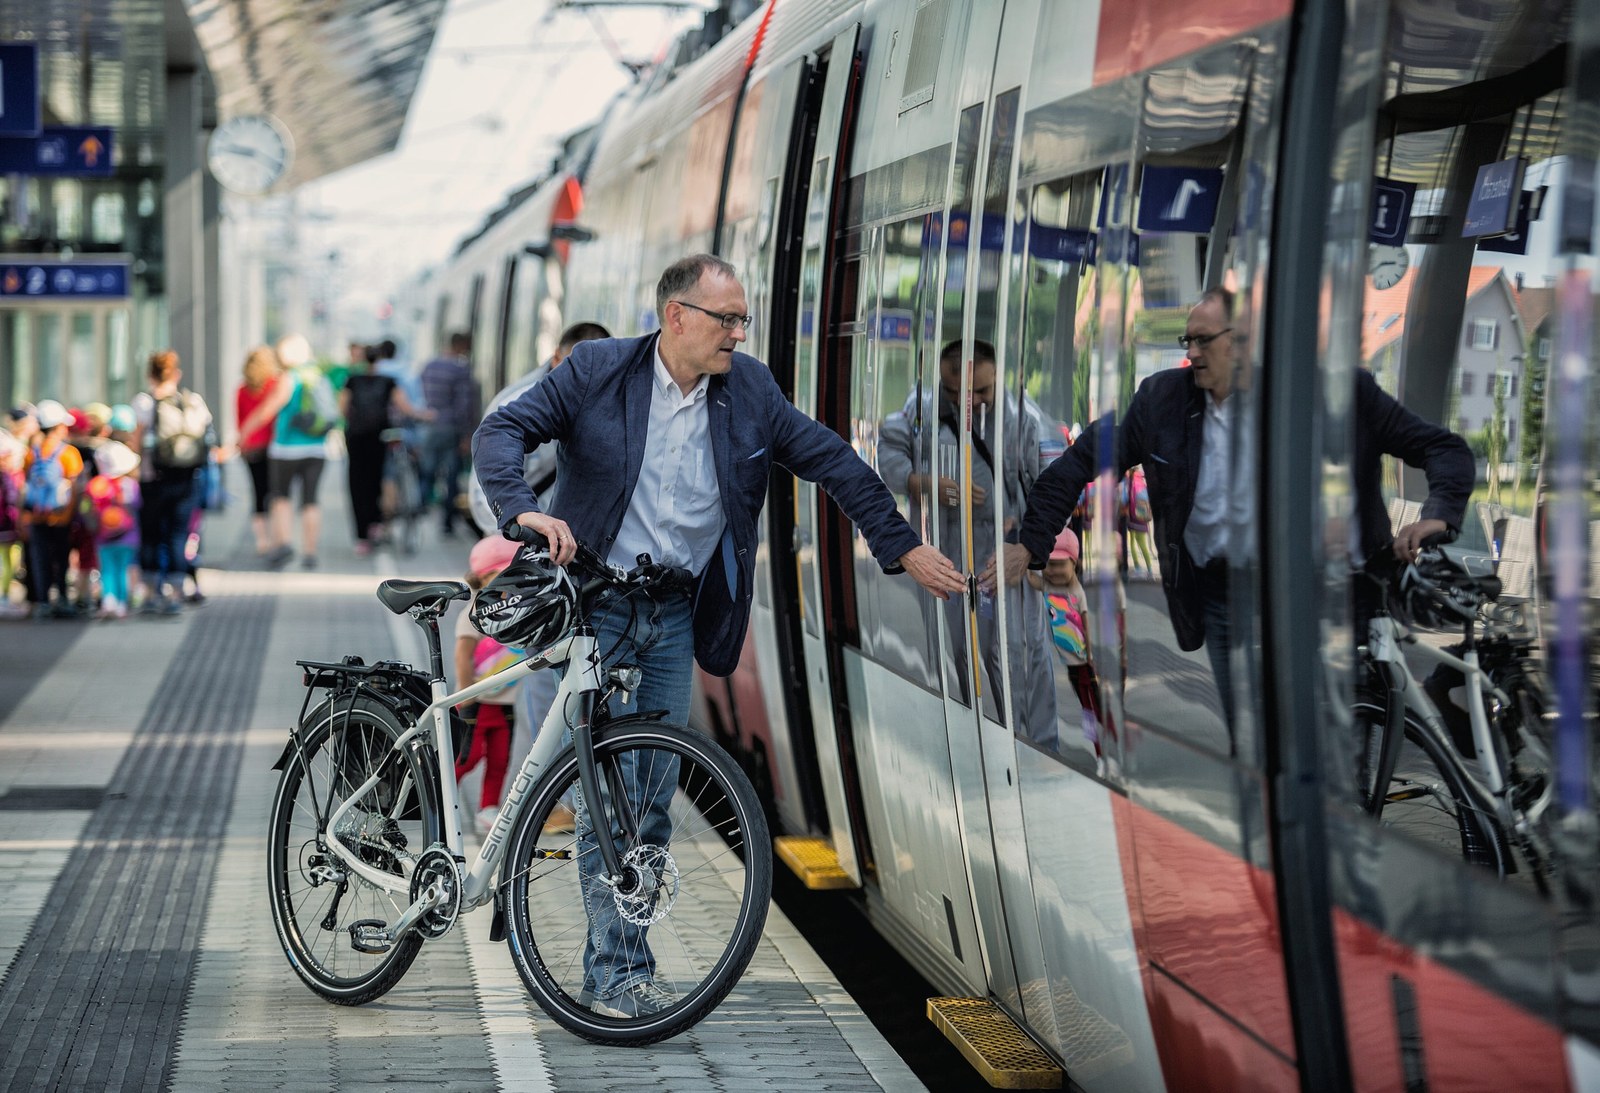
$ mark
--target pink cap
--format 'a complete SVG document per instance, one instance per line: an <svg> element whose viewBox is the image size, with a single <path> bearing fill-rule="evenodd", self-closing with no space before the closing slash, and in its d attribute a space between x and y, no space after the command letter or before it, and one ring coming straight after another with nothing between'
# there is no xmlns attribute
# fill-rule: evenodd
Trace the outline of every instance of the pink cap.
<svg viewBox="0 0 1600 1093"><path fill-rule="evenodd" d="M521 545L496 533L485 537L473 546L469 556L469 571L476 576L484 576L498 571L506 567L515 557Z"/></svg>
<svg viewBox="0 0 1600 1093"><path fill-rule="evenodd" d="M1065 528L1057 537L1050 556L1052 559L1066 557L1078 561L1080 557L1080 545L1077 535L1069 528Z"/></svg>

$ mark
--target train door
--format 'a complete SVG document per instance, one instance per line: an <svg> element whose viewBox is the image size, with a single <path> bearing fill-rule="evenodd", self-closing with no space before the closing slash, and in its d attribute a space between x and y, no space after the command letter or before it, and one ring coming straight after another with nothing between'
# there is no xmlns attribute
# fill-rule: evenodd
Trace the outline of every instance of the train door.
<svg viewBox="0 0 1600 1093"><path fill-rule="evenodd" d="M1320 284L1329 333L1318 379L1328 420L1319 506L1328 524L1323 618L1329 672L1318 723L1326 792L1333 930L1353 1081L1357 1088L1590 1089L1600 1068L1600 1014L1593 989L1597 915L1595 623L1600 592L1595 353L1597 238L1594 208L1599 7L1592 1L1498 4L1475 13L1400 0L1369 0L1351 6L1330 169L1335 202ZM1388 537L1436 518L1460 531L1446 551L1481 579L1440 567L1431 578L1455 598L1444 602L1362 565L1365 558L1392 559ZM1385 677L1404 687L1403 729L1379 798L1365 790L1379 712L1389 707ZM1394 657L1381 664L1372 654L1393 624L1365 622L1381 599L1405 625ZM1470 643L1493 687L1478 702L1464 662Z"/></svg>
<svg viewBox="0 0 1600 1093"><path fill-rule="evenodd" d="M846 151L846 111L852 107L857 76L855 49L859 26L852 26L833 41L822 97L812 161L802 168L810 175L802 238L796 341L794 399L798 408L809 416L818 417L819 372L830 320L829 304L839 290L832 262L835 184L842 173L838 158ZM841 867L859 886L863 876L856 848L855 824L841 760L841 744L833 706L830 661L819 553L822 535L817 486L797 478L794 495L794 542L801 611L801 650L820 775L833 845Z"/></svg>
<svg viewBox="0 0 1600 1093"><path fill-rule="evenodd" d="M1029 924L1014 938L1007 925L1008 894L1026 919L1032 917L1026 877L1002 877L995 842L997 818L1009 826L1018 816L1011 733L1004 728L1002 672L996 628L1002 624L993 595L977 590L976 577L999 543L995 502L1005 474L997 474L996 365L994 349L998 283L1006 221L1005 198L1012 170L1019 92L1015 87L994 99L991 82L1004 7L975 3L964 36L958 128L949 195L937 377L937 460L940 549L969 576L970 595L946 602L943 627L946 723L966 864L989 991L1017 1013L1023 1010L1013 941L1024 943L1026 967L1037 970L1037 929ZM992 211L984 194L992 188L999 202Z"/></svg>

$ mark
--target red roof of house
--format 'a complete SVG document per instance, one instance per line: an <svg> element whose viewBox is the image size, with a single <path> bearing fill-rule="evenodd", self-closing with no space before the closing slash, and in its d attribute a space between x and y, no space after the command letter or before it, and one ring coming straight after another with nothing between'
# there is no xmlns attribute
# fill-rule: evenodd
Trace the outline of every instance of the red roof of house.
<svg viewBox="0 0 1600 1093"><path fill-rule="evenodd" d="M1361 359L1368 362L1383 349L1400 338L1404 332L1407 306L1417 272L1417 267L1410 267L1397 284L1384 291L1369 287L1364 300ZM1499 266L1474 266L1471 270L1467 294L1469 302L1503 273Z"/></svg>

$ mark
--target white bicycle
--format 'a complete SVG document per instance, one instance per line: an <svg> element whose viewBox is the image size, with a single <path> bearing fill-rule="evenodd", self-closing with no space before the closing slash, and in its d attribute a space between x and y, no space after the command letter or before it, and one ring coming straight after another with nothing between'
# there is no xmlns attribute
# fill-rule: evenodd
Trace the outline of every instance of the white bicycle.
<svg viewBox="0 0 1600 1093"><path fill-rule="evenodd" d="M469 590L458 582L385 581L376 594L389 610L410 615L427 633L431 674L394 662L300 662L308 691L299 721L274 768L283 772L271 809L268 874L274 923L292 968L315 993L332 1002L356 1006L378 998L399 982L425 941L446 935L462 913L494 903L493 939L505 938L522 981L541 1007L567 1030L594 1042L639 1045L678 1035L711 1013L749 964L765 922L773 877L767 823L750 782L724 750L701 733L659 723L660 713L616 717L641 681L638 667L604 668L594 631L582 621L604 597L646 600L671 574L648 564L625 574L583 548L563 578L570 626L542 652L455 693L446 692L438 618ZM555 701L474 861L466 865L452 757L454 706L541 669L568 665ZM647 982L647 1005L622 1007L596 987L591 940L613 930L631 987ZM518 557L549 563L540 546L528 545ZM564 800L575 807L577 821L562 823Z"/></svg>

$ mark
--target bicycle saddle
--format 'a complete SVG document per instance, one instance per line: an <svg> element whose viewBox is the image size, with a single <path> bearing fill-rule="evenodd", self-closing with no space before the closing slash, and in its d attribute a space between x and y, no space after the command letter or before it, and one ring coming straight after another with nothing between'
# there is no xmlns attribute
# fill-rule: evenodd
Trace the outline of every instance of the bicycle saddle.
<svg viewBox="0 0 1600 1093"><path fill-rule="evenodd" d="M426 606L432 611L442 612L448 603L454 600L469 598L470 591L464 583L457 581L423 581L392 579L381 583L377 590L377 596L382 604L396 614L403 614L418 606Z"/></svg>

